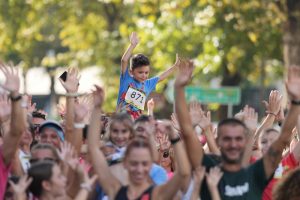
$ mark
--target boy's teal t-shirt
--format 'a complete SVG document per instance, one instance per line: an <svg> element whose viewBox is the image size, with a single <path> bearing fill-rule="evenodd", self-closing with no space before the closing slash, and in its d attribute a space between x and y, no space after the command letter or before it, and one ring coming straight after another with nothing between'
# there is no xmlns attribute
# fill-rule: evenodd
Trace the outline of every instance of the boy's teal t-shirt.
<svg viewBox="0 0 300 200"><path fill-rule="evenodd" d="M146 97L148 97L151 92L155 90L156 84L158 83L159 79L157 76L146 80L145 82L139 82L132 77L129 73L128 67L123 75L121 72L120 79L120 84L118 96L117 107L120 108L122 109L120 110L127 110L126 106L127 107L129 107L130 111L136 112L141 110L140 109L132 105L130 105L126 102L125 101L125 96L128 89L130 87L134 88L145 93Z"/></svg>

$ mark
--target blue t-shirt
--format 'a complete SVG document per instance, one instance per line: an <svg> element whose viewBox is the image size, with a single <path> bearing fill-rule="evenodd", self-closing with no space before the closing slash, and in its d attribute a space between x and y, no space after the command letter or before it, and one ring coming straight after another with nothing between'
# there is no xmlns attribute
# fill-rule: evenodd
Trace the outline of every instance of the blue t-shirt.
<svg viewBox="0 0 300 200"><path fill-rule="evenodd" d="M143 83L136 80L135 80L129 73L128 67L125 72L122 74L121 72L120 79L120 85L119 89L117 106L118 108L120 107L122 111L125 110L126 110L126 105L128 105L129 104L125 102L125 96L127 91L129 87L130 86L134 88L144 92L147 98L151 92L155 90L156 84L158 83L159 79L157 76L146 80ZM132 105L129 105L129 109L132 111L137 112L135 111L140 111L139 109Z"/></svg>
<svg viewBox="0 0 300 200"><path fill-rule="evenodd" d="M152 164L152 167L150 171L150 176L155 185L161 185L167 182L168 178L167 173L165 169L159 165L155 164Z"/></svg>

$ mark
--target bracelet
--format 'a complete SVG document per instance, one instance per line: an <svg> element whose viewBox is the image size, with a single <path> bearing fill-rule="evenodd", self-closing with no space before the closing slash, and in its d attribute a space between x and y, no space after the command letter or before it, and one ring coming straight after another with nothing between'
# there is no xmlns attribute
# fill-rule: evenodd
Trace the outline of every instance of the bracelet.
<svg viewBox="0 0 300 200"><path fill-rule="evenodd" d="M67 93L63 96L70 97L78 97L83 95L85 94L75 93Z"/></svg>
<svg viewBox="0 0 300 200"><path fill-rule="evenodd" d="M80 188L87 190L89 192L93 191L92 190L92 188L89 184L85 183L81 183L80 186Z"/></svg>
<svg viewBox="0 0 300 200"><path fill-rule="evenodd" d="M266 111L267 114L271 114L272 115L277 116L275 113L268 111Z"/></svg>
<svg viewBox="0 0 300 200"><path fill-rule="evenodd" d="M18 94L20 95L15 96L15 97L10 94L9 97L10 98L12 102L16 102L22 99L22 95Z"/></svg>
<svg viewBox="0 0 300 200"><path fill-rule="evenodd" d="M299 101L294 100L291 100L291 104L294 105L300 105L300 101L298 100Z"/></svg>
<svg viewBox="0 0 300 200"><path fill-rule="evenodd" d="M170 139L171 144L174 145L180 141L181 139L182 138L178 137L174 139Z"/></svg>
<svg viewBox="0 0 300 200"><path fill-rule="evenodd" d="M83 123L74 123L74 128L77 129L83 129L85 126L85 124Z"/></svg>

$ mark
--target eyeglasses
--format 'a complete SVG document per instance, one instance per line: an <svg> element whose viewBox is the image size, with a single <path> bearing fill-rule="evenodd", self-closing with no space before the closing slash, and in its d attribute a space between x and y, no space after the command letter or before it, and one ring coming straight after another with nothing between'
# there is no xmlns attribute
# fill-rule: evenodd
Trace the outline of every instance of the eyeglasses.
<svg viewBox="0 0 300 200"><path fill-rule="evenodd" d="M44 158L42 159L32 158L29 160L30 164L33 164L40 161L51 161L57 163L58 163L58 160L53 158Z"/></svg>

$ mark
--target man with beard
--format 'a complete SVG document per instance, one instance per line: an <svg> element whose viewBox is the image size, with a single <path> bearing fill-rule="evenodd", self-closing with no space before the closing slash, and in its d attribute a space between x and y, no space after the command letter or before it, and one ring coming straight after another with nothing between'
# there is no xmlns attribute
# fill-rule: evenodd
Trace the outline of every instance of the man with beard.
<svg viewBox="0 0 300 200"><path fill-rule="evenodd" d="M190 82L194 67L191 61L181 60L179 67L179 72L176 78L175 85L175 106L183 140L185 141L187 151L193 170L197 169L202 163L208 172L211 167L219 166L224 173L218 185L218 190L222 200L260 200L264 189L268 181L272 176L276 169L282 157L282 153L285 147L289 144L292 134L292 130L295 126L300 110L300 67L289 67L287 79L285 83L287 92L291 103L291 107L283 125L280 136L270 147L268 151L262 158L246 168L243 168L241 161L246 146L247 138L246 140L247 128L241 121L234 119L227 119L218 123L217 142L221 152L221 157L213 156L204 155L202 147L194 132L185 98L185 92L184 87ZM201 189L201 198L206 200L211 199L205 183Z"/></svg>

